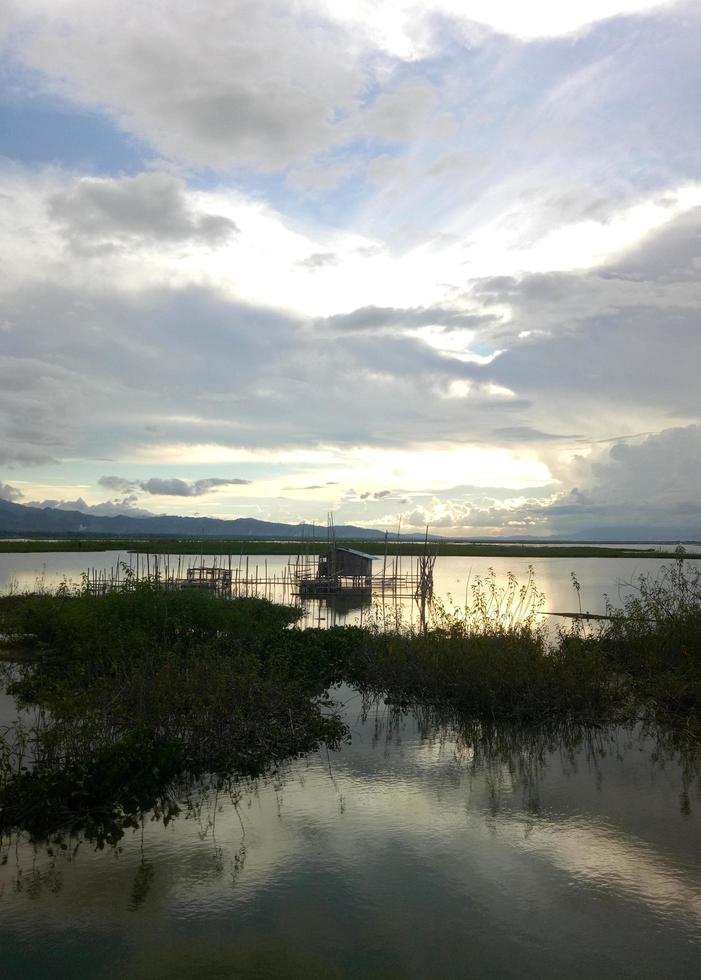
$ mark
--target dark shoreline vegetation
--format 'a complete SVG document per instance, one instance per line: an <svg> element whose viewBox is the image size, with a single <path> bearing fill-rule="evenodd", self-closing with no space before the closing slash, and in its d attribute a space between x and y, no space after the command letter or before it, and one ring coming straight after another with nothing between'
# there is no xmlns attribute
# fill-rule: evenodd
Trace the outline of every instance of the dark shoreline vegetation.
<svg viewBox="0 0 701 980"><path fill-rule="evenodd" d="M485 745L512 738L582 740L606 726L644 724L657 731L659 739L696 759L701 748L701 574L681 556L658 577L640 576L636 593L591 633L578 621L550 642L536 616L542 599L531 580L519 589L512 575L502 590L493 576L474 582L470 609L437 615L428 629L337 627L329 630L295 628L299 611L260 599L223 600L199 590L170 592L149 581L131 582L105 596L62 588L53 593L0 597L0 633L5 647L4 686L27 712L0 740L0 836L19 829L43 841L79 833L100 845L115 843L149 811L167 821L176 814L183 785L209 785L235 793L239 782L265 775L286 761L324 746L337 748L348 736L328 692L340 682L353 686L369 701L380 698L397 714L413 708L457 726Z"/></svg>
<svg viewBox="0 0 701 980"><path fill-rule="evenodd" d="M0 540L0 553L93 552L107 551L136 552L145 554L216 555L230 555L234 557L250 555L295 555L323 550L327 545L325 533L319 528L317 536L294 540L182 538L178 539L90 538L12 539ZM429 543L429 551L439 557L469 557L570 558L574 557L635 558L675 558L675 548L671 544L667 550L657 550L653 547L642 549L633 549L622 544L615 547L570 543L547 545L540 543L531 544L439 541L432 538ZM423 540L399 541L391 534L387 537L390 554L410 557L424 555L426 546ZM380 556L384 553L386 543L381 539L343 539L339 544ZM701 557L701 544L697 549Z"/></svg>

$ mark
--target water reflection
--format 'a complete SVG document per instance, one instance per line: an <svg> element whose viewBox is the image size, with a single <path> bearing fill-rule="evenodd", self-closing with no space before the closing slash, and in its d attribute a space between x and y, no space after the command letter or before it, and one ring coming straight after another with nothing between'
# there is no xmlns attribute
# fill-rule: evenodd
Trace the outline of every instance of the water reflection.
<svg viewBox="0 0 701 980"><path fill-rule="evenodd" d="M306 625L333 627L339 625L344 625L351 622L366 622L370 619L370 615L373 605L373 597L371 589L361 589L327 596L321 599L311 601L307 600L304 604Z"/></svg>
<svg viewBox="0 0 701 980"><path fill-rule="evenodd" d="M692 976L701 941L701 852L699 848L700 759L691 750L683 754L662 733L633 728L544 727L537 731L489 727L378 703L366 703L350 689L336 691L353 738L337 752L321 751L254 782L176 784L170 794L181 810L177 820L149 812L115 848L99 851L79 836L35 846L22 836L4 840L0 857L0 918L3 924L6 975L76 976L86 955L95 956L95 976L184 976L189 971L219 971L222 976L559 976L567 969L574 976ZM58 953L59 971L41 973L50 949ZM470 963L455 965L466 945Z"/></svg>

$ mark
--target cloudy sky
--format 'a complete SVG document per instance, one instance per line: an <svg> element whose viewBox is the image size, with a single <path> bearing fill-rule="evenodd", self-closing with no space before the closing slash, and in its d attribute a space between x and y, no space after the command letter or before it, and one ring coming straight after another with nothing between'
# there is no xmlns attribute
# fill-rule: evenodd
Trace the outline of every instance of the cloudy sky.
<svg viewBox="0 0 701 980"><path fill-rule="evenodd" d="M701 98L701 3L626 0L249 0L1 0L0 13L0 497L110 513L163 513L323 522L331 509L337 522L416 530L427 524L445 534L701 538Z"/></svg>

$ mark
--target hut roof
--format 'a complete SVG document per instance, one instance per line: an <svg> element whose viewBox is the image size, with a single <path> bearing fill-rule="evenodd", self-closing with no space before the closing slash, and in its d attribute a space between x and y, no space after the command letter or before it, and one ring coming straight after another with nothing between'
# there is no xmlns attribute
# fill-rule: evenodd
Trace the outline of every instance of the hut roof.
<svg viewBox="0 0 701 980"><path fill-rule="evenodd" d="M376 556L370 555L354 549L345 547L337 547L335 550L338 552L343 552L351 554L358 557L372 561L376 559Z"/></svg>

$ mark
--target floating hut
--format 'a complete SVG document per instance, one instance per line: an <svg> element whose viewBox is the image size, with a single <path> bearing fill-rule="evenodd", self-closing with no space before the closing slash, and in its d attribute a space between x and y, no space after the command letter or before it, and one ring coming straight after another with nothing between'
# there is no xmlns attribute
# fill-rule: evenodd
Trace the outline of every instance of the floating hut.
<svg viewBox="0 0 701 980"><path fill-rule="evenodd" d="M338 594L342 592L370 592L372 588L372 564L376 557L347 547L333 546L318 556L316 566L310 564L301 566L298 570L297 577L300 595L306 597L319 597Z"/></svg>

